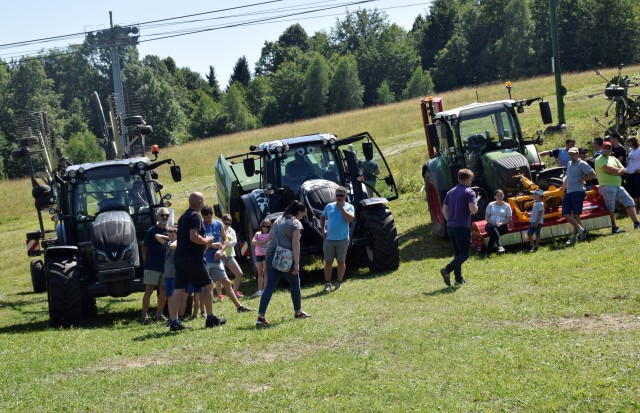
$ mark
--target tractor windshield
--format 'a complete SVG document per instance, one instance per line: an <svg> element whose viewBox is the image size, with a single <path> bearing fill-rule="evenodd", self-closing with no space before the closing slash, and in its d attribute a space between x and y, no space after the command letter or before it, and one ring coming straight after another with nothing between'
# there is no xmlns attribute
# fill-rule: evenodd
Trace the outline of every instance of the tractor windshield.
<svg viewBox="0 0 640 413"><path fill-rule="evenodd" d="M494 108L489 108L483 107L461 112L458 127L463 147L476 152L484 152L487 146L492 144L497 147L510 148L515 148L519 146L517 124L511 112L501 105L498 105Z"/></svg>
<svg viewBox="0 0 640 413"><path fill-rule="evenodd" d="M127 211L132 214L148 210L148 205L156 202L154 192L149 192L144 184L141 176L130 173L127 166L87 170L75 186L73 212L79 220L91 220L99 213L107 210L120 209Z"/></svg>
<svg viewBox="0 0 640 413"><path fill-rule="evenodd" d="M284 160L280 164L280 173L282 185L289 188L297 195L303 182L309 179L324 179L339 183L338 160L334 152L332 152L328 146L312 145L304 145L291 148L285 154Z"/></svg>

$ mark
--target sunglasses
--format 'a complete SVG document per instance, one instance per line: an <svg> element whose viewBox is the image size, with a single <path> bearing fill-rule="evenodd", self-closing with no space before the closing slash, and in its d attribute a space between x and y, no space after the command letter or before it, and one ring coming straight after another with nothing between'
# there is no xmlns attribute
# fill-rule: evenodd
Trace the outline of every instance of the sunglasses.
<svg viewBox="0 0 640 413"><path fill-rule="evenodd" d="M347 195L345 194L336 194L336 197L344 197Z"/></svg>
<svg viewBox="0 0 640 413"><path fill-rule="evenodd" d="M160 217L165 217L167 218L171 215L167 214L159 214Z"/></svg>
<svg viewBox="0 0 640 413"><path fill-rule="evenodd" d="M224 224L227 225L232 225L232 222L227 221L223 221Z"/></svg>

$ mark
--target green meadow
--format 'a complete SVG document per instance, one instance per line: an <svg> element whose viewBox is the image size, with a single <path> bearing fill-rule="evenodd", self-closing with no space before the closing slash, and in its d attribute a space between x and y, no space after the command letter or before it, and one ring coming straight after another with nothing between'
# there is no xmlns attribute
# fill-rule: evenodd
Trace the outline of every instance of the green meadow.
<svg viewBox="0 0 640 413"><path fill-rule="evenodd" d="M450 244L434 236L422 190L421 166L428 158L418 99L388 105L209 139L167 149L161 156L173 158L182 167L183 181L175 184L163 170L165 190L173 195L173 207L182 212L189 192L200 190L211 203L215 196L214 163L220 152L228 155L248 150L250 143L317 132L330 132L342 137L368 130L386 155L402 195L390 204L399 232L401 264L397 271L379 274L349 268L342 290L324 294L320 262L309 262L303 274L303 309L313 316L308 320L295 320L287 288L280 288L274 296L266 316L273 326L267 330L254 329L256 313L237 314L229 299L214 304L214 313L230 319L224 327L204 330L204 319L192 322L193 330L175 334L160 324L138 325L142 295L98 299L98 317L68 330L49 328L46 294L32 294L24 233L36 230L37 222L28 179L0 182L0 226L3 236L0 266L0 411L91 411L370 412L500 411L547 412L640 412L640 280L638 262L640 235L626 216L618 217L623 234L611 235L608 229L593 231L586 241L565 249L562 238L544 241L536 254L527 253L519 246L508 247L506 254L486 259L474 254L462 269L468 282L460 288L447 288L438 273L451 257ZM592 120L602 115L609 102L602 96L587 97L604 90L604 82L592 73L564 74L566 120L571 128L563 134L547 135L542 149L560 147L567 136L575 137L581 147L604 130ZM503 83L440 93L446 109L474 102L509 98ZM513 82L513 99L542 96L550 101L556 117L555 87L553 76ZM544 128L535 103L520 117L527 137ZM256 281L246 277L240 289L248 296L256 290ZM244 304L257 309L258 300L245 299ZM636 75L640 67L628 67L624 73ZM610 79L617 71L611 69L602 71Z"/></svg>

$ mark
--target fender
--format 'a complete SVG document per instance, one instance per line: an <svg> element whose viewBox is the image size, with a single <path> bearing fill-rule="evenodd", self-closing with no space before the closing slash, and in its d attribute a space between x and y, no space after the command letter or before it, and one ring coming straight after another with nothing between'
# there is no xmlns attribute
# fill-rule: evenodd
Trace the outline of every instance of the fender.
<svg viewBox="0 0 640 413"><path fill-rule="evenodd" d="M268 215L268 201L266 195L263 190L258 190L263 192L264 199L262 203L262 208L257 197L252 193L246 194L241 197L242 203L246 212L245 216L247 216L250 222L244 224L249 225L254 229L259 228L260 223L263 215ZM263 209L266 204L266 211Z"/></svg>
<svg viewBox="0 0 640 413"><path fill-rule="evenodd" d="M422 177L424 178L425 173L429 171L433 177L437 192L446 192L453 188L452 178L450 175L448 163L443 157L438 156L425 162L422 169Z"/></svg>
<svg viewBox="0 0 640 413"><path fill-rule="evenodd" d="M62 256L78 256L78 246L51 246L45 250L45 261L50 259L55 258Z"/></svg>

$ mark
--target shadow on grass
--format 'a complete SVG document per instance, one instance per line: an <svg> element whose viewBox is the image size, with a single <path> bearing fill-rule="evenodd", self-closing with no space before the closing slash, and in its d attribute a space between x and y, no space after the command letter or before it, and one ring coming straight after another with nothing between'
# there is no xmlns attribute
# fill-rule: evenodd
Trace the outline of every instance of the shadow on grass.
<svg viewBox="0 0 640 413"><path fill-rule="evenodd" d="M457 287L454 286L450 287L446 287L436 290L428 292L421 293L425 296L430 297L437 296L445 294L451 294L457 292L460 287Z"/></svg>
<svg viewBox="0 0 640 413"><path fill-rule="evenodd" d="M444 258L452 255L451 243L447 240L439 239L433 231L433 225L430 223L419 225L406 232L399 235L400 254L402 262L415 261L420 261L426 258Z"/></svg>

